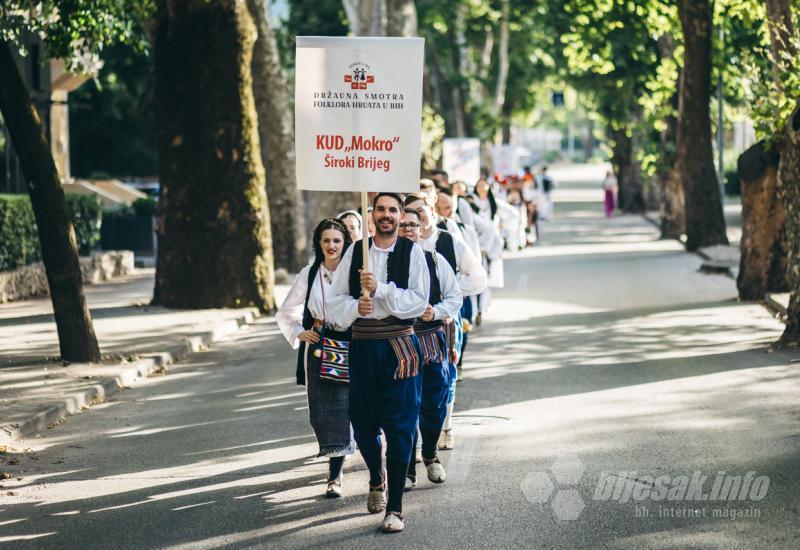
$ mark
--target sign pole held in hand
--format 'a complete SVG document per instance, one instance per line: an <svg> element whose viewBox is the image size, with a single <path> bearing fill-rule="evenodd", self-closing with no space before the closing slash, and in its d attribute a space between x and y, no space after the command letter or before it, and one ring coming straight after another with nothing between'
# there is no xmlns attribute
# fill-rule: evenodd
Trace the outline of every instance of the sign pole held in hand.
<svg viewBox="0 0 800 550"><path fill-rule="evenodd" d="M295 75L295 140L297 181L299 189L317 191L356 191L361 193L363 270L368 271L368 241L369 235L368 192L409 193L419 191L424 38L374 37L297 37Z"/></svg>
<svg viewBox="0 0 800 550"><path fill-rule="evenodd" d="M362 191L361 194L362 228L362 244L363 268L363 272L369 272L369 222L368 217L370 214L368 211L368 195L367 191ZM369 293L366 289L362 289L362 292L365 297L369 297Z"/></svg>

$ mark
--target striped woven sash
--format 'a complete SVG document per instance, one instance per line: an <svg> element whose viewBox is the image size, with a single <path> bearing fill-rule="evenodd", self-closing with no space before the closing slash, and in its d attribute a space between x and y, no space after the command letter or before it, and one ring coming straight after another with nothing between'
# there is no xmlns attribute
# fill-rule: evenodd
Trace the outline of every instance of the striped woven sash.
<svg viewBox="0 0 800 550"><path fill-rule="evenodd" d="M398 360L398 366L394 375L394 379L403 379L416 376L419 371L420 359L414 345L414 330L412 325L399 324L391 317L383 320L360 318L355 321L352 327L352 340L388 340Z"/></svg>
<svg viewBox="0 0 800 550"><path fill-rule="evenodd" d="M414 325L414 330L418 337L422 354L422 363L424 364L444 362L446 356L445 351L442 347L439 334L445 334L444 329L444 324L440 321L429 322L421 321L417 321Z"/></svg>
<svg viewBox="0 0 800 550"><path fill-rule="evenodd" d="M457 363L459 358L456 343L456 331L455 322L452 318L445 321L444 328L448 351L448 360L452 363Z"/></svg>

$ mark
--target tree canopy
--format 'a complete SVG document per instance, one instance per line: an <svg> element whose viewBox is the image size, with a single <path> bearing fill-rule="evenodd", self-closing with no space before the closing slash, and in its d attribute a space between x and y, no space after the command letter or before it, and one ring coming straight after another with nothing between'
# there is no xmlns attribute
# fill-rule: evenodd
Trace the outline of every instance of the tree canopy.
<svg viewBox="0 0 800 550"><path fill-rule="evenodd" d="M16 45L25 53L21 38L27 33L32 33L40 37L46 46L46 52L49 57L63 59L71 70L96 72L98 56L108 46L121 42L141 50L147 49L148 44L143 26L154 11L155 0L5 0L0 6L0 38Z"/></svg>

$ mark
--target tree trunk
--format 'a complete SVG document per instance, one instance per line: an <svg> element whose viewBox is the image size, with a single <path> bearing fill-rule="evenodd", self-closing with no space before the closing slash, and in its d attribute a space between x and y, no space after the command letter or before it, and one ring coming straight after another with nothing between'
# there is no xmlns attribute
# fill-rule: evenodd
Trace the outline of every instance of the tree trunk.
<svg viewBox="0 0 800 550"><path fill-rule="evenodd" d="M298 272L308 261L308 255L304 211L301 194L297 187L295 172L294 121L287 94L287 80L280 62L275 36L269 22L268 0L248 0L248 7L256 25L258 36L253 49L252 73L253 77L253 92L258 118L261 159L266 171L274 261L276 267L282 267L293 273Z"/></svg>
<svg viewBox="0 0 800 550"><path fill-rule="evenodd" d="M451 89L451 98L453 119L454 131L453 135L448 133L448 137L467 137L468 133L466 128L466 124L462 94L459 86L453 86Z"/></svg>
<svg viewBox="0 0 800 550"><path fill-rule="evenodd" d="M669 100L671 112L666 118L665 123L666 127L661 134L659 148L659 163L662 169L658 176L660 195L660 227L662 239L679 239L685 232L685 201L681 178L675 167L675 156L678 120L674 113L678 113L680 101L680 94L681 70L679 69L678 77L675 89ZM663 34L657 41L660 56L665 59L674 58L675 44L673 38L670 34Z"/></svg>
<svg viewBox="0 0 800 550"><path fill-rule="evenodd" d="M591 118L587 118L587 124L586 135L584 141L584 161L587 162L590 160L594 153L594 122Z"/></svg>
<svg viewBox="0 0 800 550"><path fill-rule="evenodd" d="M512 101L507 101L503 104L501 123L501 136L502 144L511 144L511 117L513 109Z"/></svg>
<svg viewBox="0 0 800 550"><path fill-rule="evenodd" d="M386 12L386 4L387 0L341 0L346 13L351 31L354 36L386 36L387 23Z"/></svg>
<svg viewBox="0 0 800 550"><path fill-rule="evenodd" d="M444 61L440 56L433 41L428 41L425 48L427 61L426 68L429 76L434 107L444 120L445 126L445 135L449 137L464 136L458 132L465 132L463 118L459 114L460 102L455 105L452 91L447 80L443 66Z"/></svg>
<svg viewBox="0 0 800 550"><path fill-rule="evenodd" d="M675 169L666 169L658 175L661 192L660 213L660 230L662 239L678 239L684 232L685 228L684 205L684 195L680 177L678 173Z"/></svg>
<svg viewBox="0 0 800 550"><path fill-rule="evenodd" d="M737 282L740 300L763 300L766 292L784 292L788 290L788 284L786 278L786 260L787 248L784 211L776 192L778 157L775 153L764 151L764 142L759 142L743 153L738 159L739 173L742 183L742 227L740 269Z"/></svg>
<svg viewBox="0 0 800 550"><path fill-rule="evenodd" d="M644 180L645 207L647 211L659 210L662 204L661 189L661 180L658 175L654 175Z"/></svg>
<svg viewBox="0 0 800 550"><path fill-rule="evenodd" d="M493 110L496 116L500 114L505 100L509 67L509 58L508 54L509 46L509 29L510 7L509 0L503 0L502 7L502 12L500 28L500 35L498 57L498 74L494 105Z"/></svg>
<svg viewBox="0 0 800 550"><path fill-rule="evenodd" d="M455 58L453 62L457 76L450 81L451 86L450 90L455 129L455 137L467 137L470 132L467 117L468 110L466 104L467 94L464 84L469 78L467 71L467 48L465 34L465 22L467 6L463 4L459 4L456 9L452 23L449 28L452 32L452 39L455 45Z"/></svg>
<svg viewBox="0 0 800 550"><path fill-rule="evenodd" d="M91 318L84 295L75 234L58 174L38 113L32 103L8 44L0 39L0 109L23 168L38 229L41 249L56 323L61 355L64 360L74 362L98 362L101 357Z"/></svg>
<svg viewBox="0 0 800 550"><path fill-rule="evenodd" d="M470 99L473 108L477 108L485 104L487 93L486 82L491 64L492 53L494 46L494 29L489 23L485 27L486 36L482 50L479 63L476 68L475 63L469 63L473 70L468 83Z"/></svg>
<svg viewBox="0 0 800 550"><path fill-rule="evenodd" d="M618 181L618 205L623 212L634 213L640 213L644 211L645 205L640 169L634 155L633 137L627 128L614 129L610 127L609 134L612 151L611 161Z"/></svg>
<svg viewBox="0 0 800 550"><path fill-rule="evenodd" d="M272 253L265 177L261 157L251 75L252 50L256 37L256 29L245 0L160 0L155 52L156 82L155 91L159 130L161 196L158 205L159 222L158 227L159 241L154 302L168 307L193 308L256 306L263 311L274 310Z"/></svg>
<svg viewBox="0 0 800 550"><path fill-rule="evenodd" d="M782 202L786 218L785 226L788 246L788 264L787 277L791 293L786 328L777 345L796 347L800 346L800 102L798 102L796 109L783 129L783 141L777 179L778 195Z"/></svg>
<svg viewBox="0 0 800 550"><path fill-rule="evenodd" d="M415 37L418 33L418 22L417 13L414 0L386 0L387 22L387 36L410 37Z"/></svg>
<svg viewBox="0 0 800 550"><path fill-rule="evenodd" d="M426 44L426 62L423 69L425 81L430 85L430 102L433 108L446 119L444 116L445 110L445 103L443 97L440 69L438 63L432 44Z"/></svg>
<svg viewBox="0 0 800 550"><path fill-rule="evenodd" d="M794 112L779 133L780 160L778 170L776 186L778 196L783 206L785 218L785 232L788 246L787 269L787 282L791 292L786 329L776 345L796 347L800 346L800 102L798 102ZM797 55L793 44L797 37L789 0L766 0L766 4L772 53L774 78L778 88L783 89L780 74L781 70L793 69Z"/></svg>
<svg viewBox="0 0 800 550"><path fill-rule="evenodd" d="M677 135L676 168L681 178L685 194L687 250L693 251L703 247L720 244L728 244L719 186L713 160L710 108L712 41L711 32L712 7L709 0L679 0L679 12L684 40L684 50Z"/></svg>

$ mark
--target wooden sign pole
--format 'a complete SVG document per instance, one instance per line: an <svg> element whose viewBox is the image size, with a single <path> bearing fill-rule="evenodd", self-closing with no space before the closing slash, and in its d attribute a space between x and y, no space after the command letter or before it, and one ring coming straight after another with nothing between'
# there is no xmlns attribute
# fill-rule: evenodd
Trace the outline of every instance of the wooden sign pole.
<svg viewBox="0 0 800 550"><path fill-rule="evenodd" d="M361 195L362 229L362 242L363 272L369 272L369 218L370 214L368 211L368 193L362 190ZM368 297L369 293L366 289L362 289L363 295Z"/></svg>

